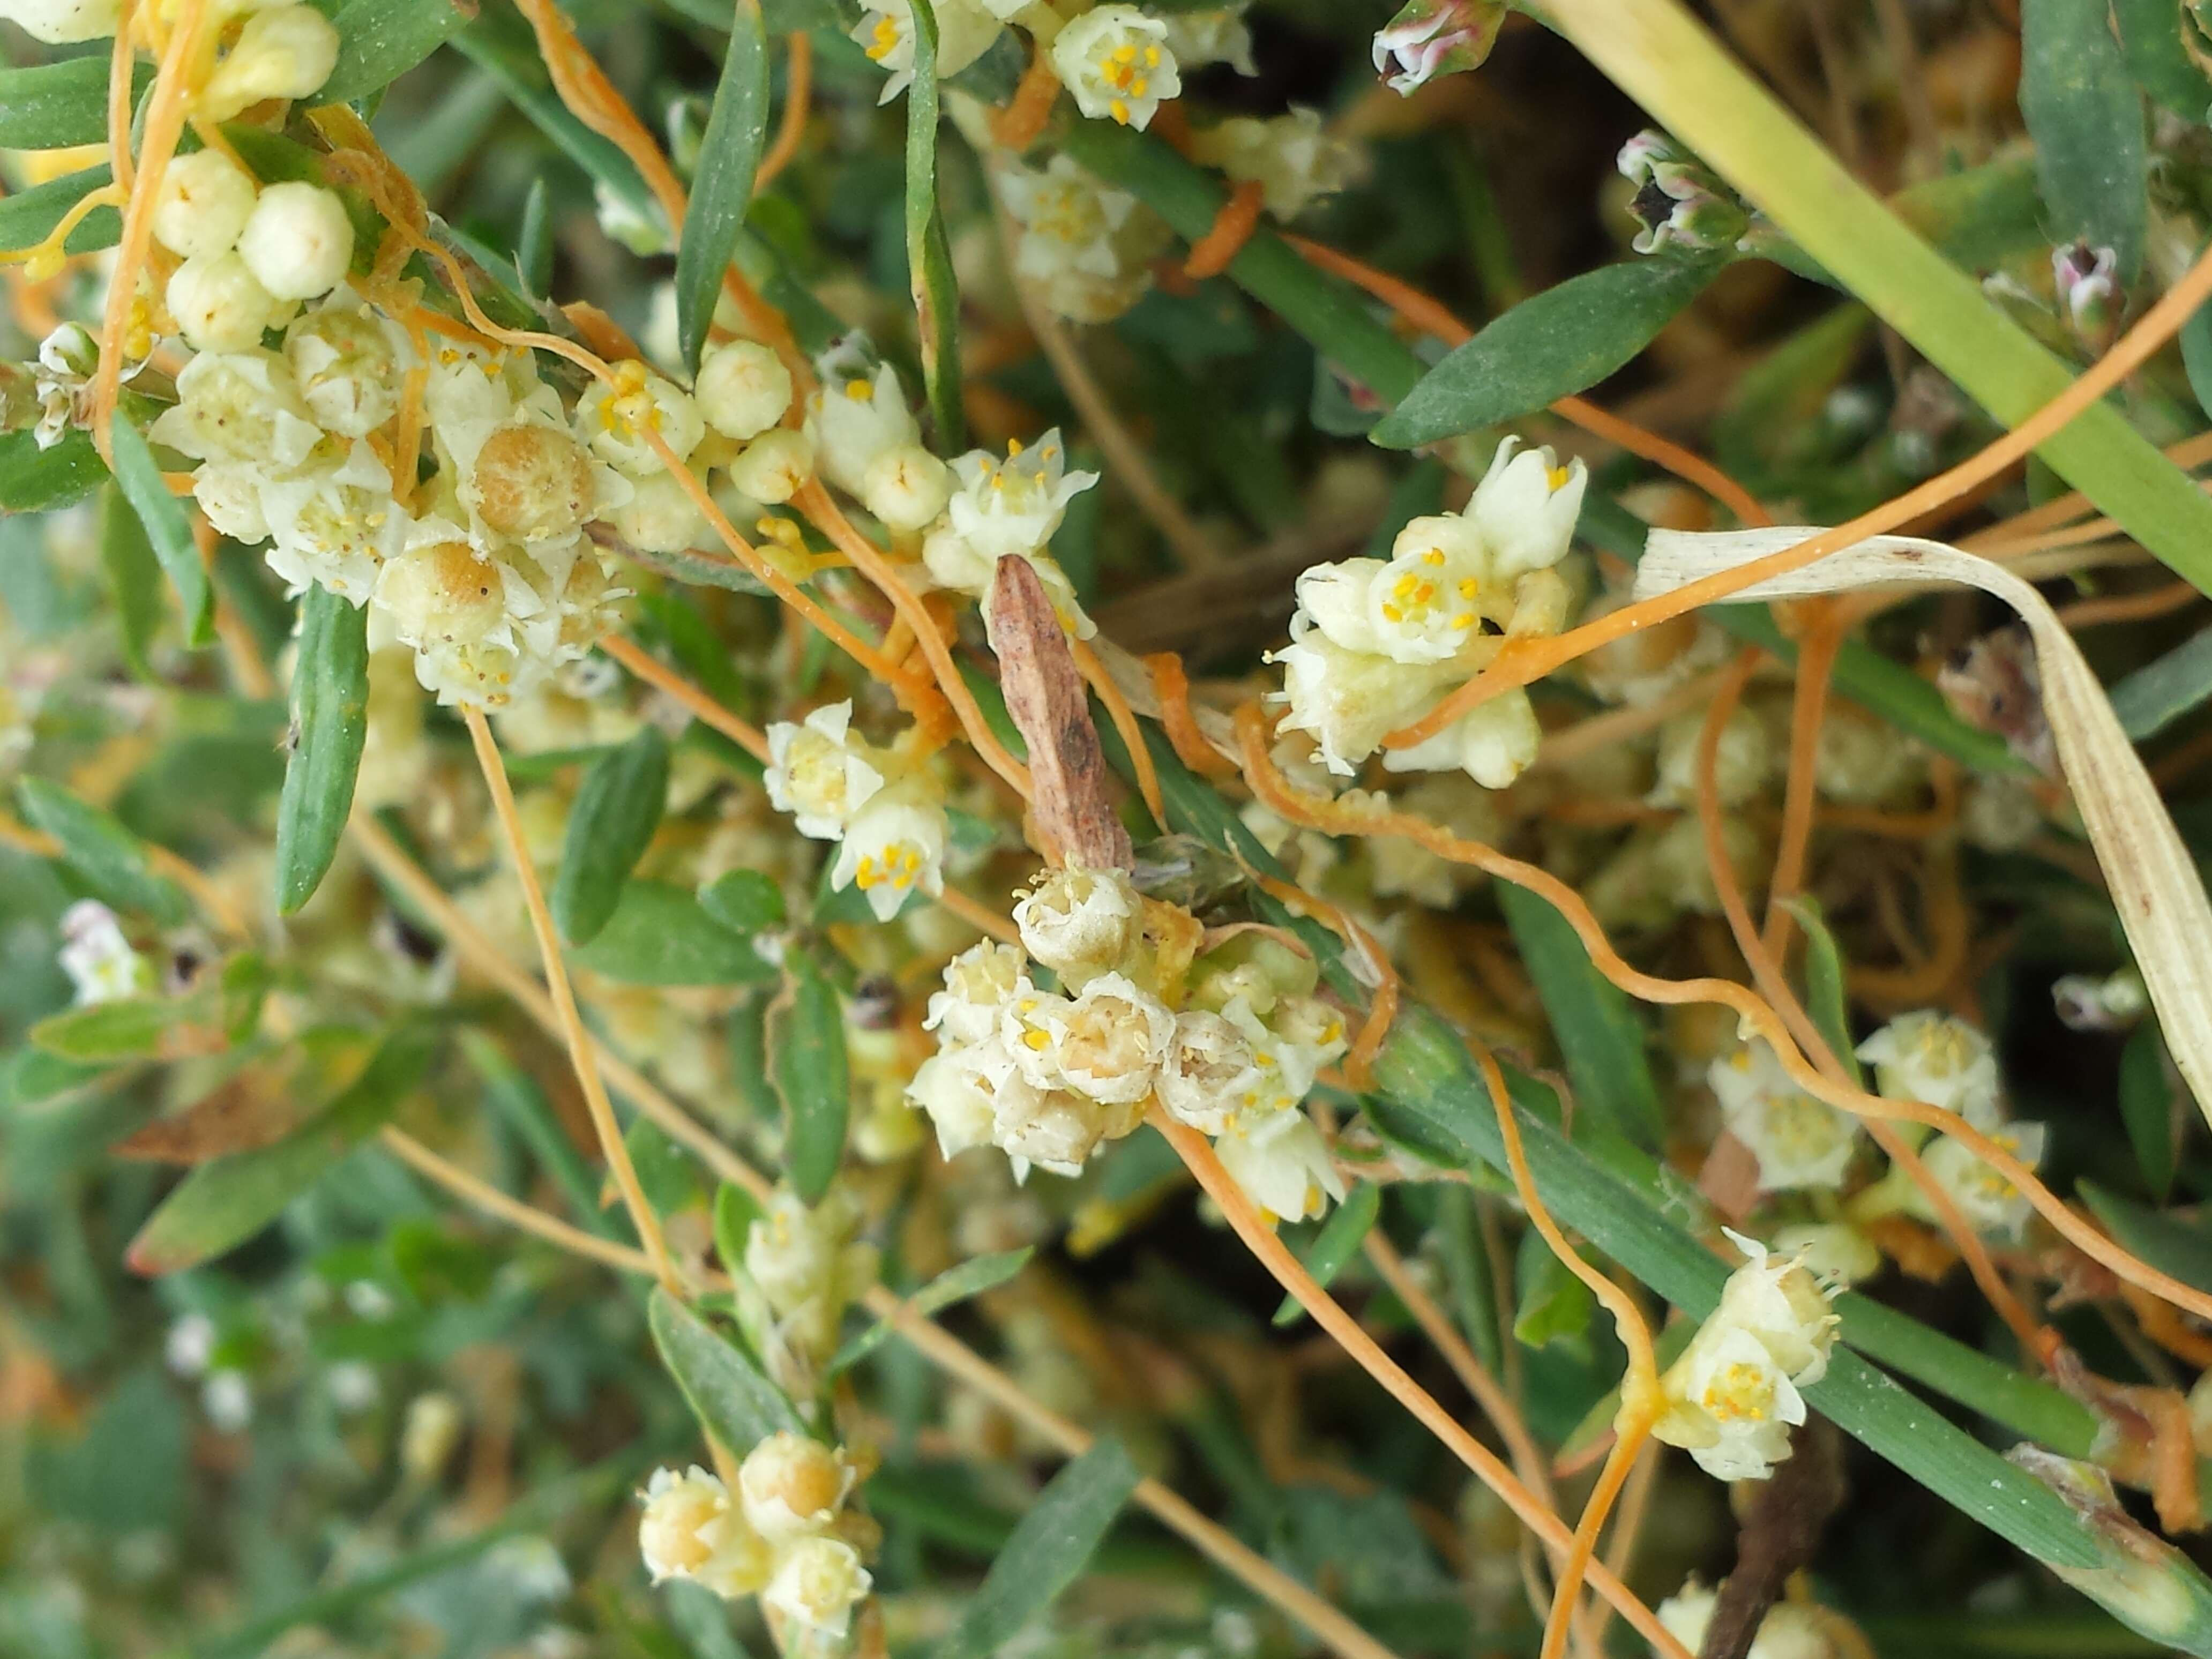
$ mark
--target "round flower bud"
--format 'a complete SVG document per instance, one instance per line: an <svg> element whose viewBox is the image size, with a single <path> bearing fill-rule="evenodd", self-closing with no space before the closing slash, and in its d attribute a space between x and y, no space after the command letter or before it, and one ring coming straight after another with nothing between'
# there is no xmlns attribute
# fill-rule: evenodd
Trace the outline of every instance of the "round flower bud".
<svg viewBox="0 0 2212 1659"><path fill-rule="evenodd" d="M464 1425L462 1408L453 1395L441 1390L431 1390L414 1397L407 1411L401 1435L400 1463L409 1480L424 1485L439 1478L458 1445Z"/></svg>
<svg viewBox="0 0 2212 1659"><path fill-rule="evenodd" d="M172 276L166 292L166 303L187 343L199 352L239 352L251 349L259 345L263 333L277 321L282 307L236 252L225 252L185 260Z"/></svg>
<svg viewBox="0 0 2212 1659"><path fill-rule="evenodd" d="M256 184L222 150L208 149L173 159L164 173L152 221L153 234L162 245L187 260L225 253L235 246L256 202Z"/></svg>
<svg viewBox="0 0 2212 1659"><path fill-rule="evenodd" d="M674 554L700 544L708 532L706 519L683 485L665 471L635 481L633 496L607 516L617 532L631 547L647 553Z"/></svg>
<svg viewBox="0 0 2212 1659"><path fill-rule="evenodd" d="M952 476L947 465L918 443L887 450L870 463L863 476L862 499L869 512L893 531L911 532L923 528L937 518L951 493Z"/></svg>
<svg viewBox="0 0 2212 1659"><path fill-rule="evenodd" d="M1091 975L1115 967L1135 945L1141 923L1139 897L1125 877L1112 871L1094 872L1073 867L1048 872L1014 908L1012 917L1030 954L1063 976L1072 989Z"/></svg>
<svg viewBox="0 0 2212 1659"><path fill-rule="evenodd" d="M555 427L519 422L495 428L479 447L463 495L489 528L501 536L524 543L569 536L591 515L596 493L591 459L570 433Z"/></svg>
<svg viewBox="0 0 2212 1659"><path fill-rule="evenodd" d="M398 408L400 369L396 347L384 324L368 311L348 305L330 305L297 317L286 330L284 353L309 411L325 430L356 439L363 436L388 422Z"/></svg>
<svg viewBox="0 0 2212 1659"><path fill-rule="evenodd" d="M300 99L320 88L335 66L341 38L331 21L308 4L286 4L255 13L247 20L232 49L210 76L195 103L198 113L212 119L227 120L254 104L268 99Z"/></svg>
<svg viewBox="0 0 2212 1659"><path fill-rule="evenodd" d="M739 1490L745 1520L765 1537L776 1538L824 1528L834 1520L853 1484L853 1471L836 1451L807 1437L786 1431L761 1440L745 1457L739 1471Z"/></svg>
<svg viewBox="0 0 2212 1659"><path fill-rule="evenodd" d="M994 1134L994 1105L979 1067L968 1062L977 1050L942 1051L922 1062L905 1092L907 1101L929 1115L936 1132L940 1154L948 1160L975 1146L991 1143Z"/></svg>
<svg viewBox="0 0 2212 1659"><path fill-rule="evenodd" d="M706 1565L714 1554L713 1531L729 1509L726 1491L719 1480L696 1466L682 1476L667 1468L656 1469L645 1494L645 1508L639 1524L640 1552L655 1584L672 1577L690 1577Z"/></svg>
<svg viewBox="0 0 2212 1659"><path fill-rule="evenodd" d="M1109 1111L1071 1089L1037 1087L1016 1071L998 1085L994 1097L994 1140L1012 1157L1021 1158L1060 1176L1075 1176L1107 1133Z"/></svg>
<svg viewBox="0 0 2212 1659"><path fill-rule="evenodd" d="M118 0L0 0L0 17L15 23L34 39L48 44L71 44L113 35L118 23Z"/></svg>
<svg viewBox="0 0 2212 1659"><path fill-rule="evenodd" d="M264 289L280 299L304 300L326 294L345 277L354 253L354 229L339 198L333 192L307 183L293 181L272 185L262 191L240 238L237 252Z"/></svg>
<svg viewBox="0 0 2212 1659"><path fill-rule="evenodd" d="M449 539L415 547L384 563L374 592L378 603L391 613L397 635L408 643L426 644L435 641L467 646L481 642L507 619L503 579L497 566L477 553L465 540Z"/></svg>
<svg viewBox="0 0 2212 1659"><path fill-rule="evenodd" d="M706 422L725 436L742 441L750 439L776 424L788 409L793 397L793 385L787 368L769 347L754 341L739 340L709 348L703 356L695 385L695 399Z"/></svg>
<svg viewBox="0 0 2212 1659"><path fill-rule="evenodd" d="M841 1640L848 1627L852 1607L866 1597L872 1582L852 1546L832 1538L812 1537L801 1540L780 1554L774 1575L761 1595L763 1605L798 1625Z"/></svg>
<svg viewBox="0 0 2212 1659"><path fill-rule="evenodd" d="M972 1045L988 1040L997 1030L1000 1012L1022 978L1024 964L1022 952L1014 946L986 939L951 960L943 972L943 988L930 996L924 1028L939 1032L942 1042Z"/></svg>
<svg viewBox="0 0 2212 1659"><path fill-rule="evenodd" d="M802 433L777 428L757 436L728 466L731 483L744 495L767 506L787 502L814 473L813 444Z"/></svg>

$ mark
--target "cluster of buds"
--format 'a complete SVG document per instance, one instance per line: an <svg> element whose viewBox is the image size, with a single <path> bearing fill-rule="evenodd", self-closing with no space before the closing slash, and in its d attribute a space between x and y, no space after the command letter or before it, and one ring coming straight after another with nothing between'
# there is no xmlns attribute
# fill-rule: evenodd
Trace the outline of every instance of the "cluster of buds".
<svg viewBox="0 0 2212 1659"><path fill-rule="evenodd" d="M1108 322L1128 311L1152 284L1152 263L1172 235L1165 222L1127 192L1106 185L1066 155L1055 154L1041 170L1009 161L993 173L996 192L1018 231L1012 258L1016 276L1032 286L1054 313L1082 324Z"/></svg>
<svg viewBox="0 0 2212 1659"><path fill-rule="evenodd" d="M1619 155L1619 171L1636 187L1631 205L1640 228L1632 245L1637 252L1649 254L1670 247L1701 253L1732 249L1751 228L1751 216L1739 198L1714 172L1664 134L1647 129L1629 140Z"/></svg>
<svg viewBox="0 0 2212 1659"><path fill-rule="evenodd" d="M1264 1212L1295 1220L1315 1216L1343 1191L1321 1136L1299 1107L1321 1069L1346 1048L1342 1018L1314 994L1312 966L1286 949L1224 948L1192 961L1203 933L1187 910L1142 896L1120 872L1070 868L1048 873L1014 909L1024 948L984 941L951 961L926 1020L941 1045L915 1076L909 1097L930 1115L946 1158L988 1142L1003 1149L1022 1175L1032 1165L1073 1176L1101 1146L1133 1131L1153 1101L1177 1120L1214 1137L1224 1163ZM1040 988L1038 964L1057 976L1058 992Z"/></svg>
<svg viewBox="0 0 2212 1659"><path fill-rule="evenodd" d="M1299 578L1291 645L1271 656L1285 668L1283 730L1308 732L1330 772L1350 777L1391 732L1417 720L1493 656L1502 639L1554 634L1565 623L1571 594L1557 567L1569 550L1587 476L1580 460L1561 466L1547 449L1522 449L1510 438L1501 443L1485 477L1462 514L1414 519L1398 534L1389 559L1358 558L1311 567ZM1527 695L1517 690L1493 697L1419 744L1384 751L1389 771L1463 771L1488 788L1505 788L1534 761L1540 735Z"/></svg>
<svg viewBox="0 0 2212 1659"><path fill-rule="evenodd" d="M759 1292L760 1306L753 1309L741 1297L740 1305L755 1350L763 1355L777 1383L796 1396L806 1396L836 1346L844 1311L878 1281L880 1258L875 1246L856 1237L860 1218L856 1205L842 1188L835 1187L811 1209L793 1193L780 1189L747 1231L743 1261L744 1280Z"/></svg>
<svg viewBox="0 0 2212 1659"><path fill-rule="evenodd" d="M852 704L848 701L816 709L799 723L776 722L768 729L771 760L764 777L770 800L780 810L792 813L801 834L840 844L830 877L835 890L858 885L878 921L890 921L915 892L940 894L950 830L940 786L904 744L879 749L851 731Z"/></svg>
<svg viewBox="0 0 2212 1659"><path fill-rule="evenodd" d="M696 1466L683 1473L665 1468L656 1470L644 1492L639 1536L641 1554L655 1583L674 1577L690 1580L726 1600L757 1595L770 1618L826 1642L842 1641L849 1629L854 1608L866 1598L872 1582L863 1559L874 1548L878 1530L872 1522L846 1507L859 1473L844 1452L799 1435L783 1431L762 1441L748 1453L739 1468L734 1495L721 1480Z"/></svg>
<svg viewBox="0 0 2212 1659"><path fill-rule="evenodd" d="M1818 1381L1826 1371L1838 1321L1829 1307L1830 1295L1801 1260L1772 1255L1757 1242L1732 1232L1728 1237L1748 1258L1725 1285L1719 1305L1660 1381L1664 1408L1652 1431L1658 1439L1688 1449L1700 1468L1719 1480L1763 1480L1791 1455L1790 1430L1807 1419L1800 1389Z"/></svg>
<svg viewBox="0 0 2212 1659"><path fill-rule="evenodd" d="M1295 219L1315 202L1344 189L1358 177L1364 157L1357 144L1327 133L1319 111L1295 106L1285 113L1273 118L1232 117L1193 134L1191 150L1194 159L1218 168L1232 180L1259 185L1264 210L1280 222Z"/></svg>

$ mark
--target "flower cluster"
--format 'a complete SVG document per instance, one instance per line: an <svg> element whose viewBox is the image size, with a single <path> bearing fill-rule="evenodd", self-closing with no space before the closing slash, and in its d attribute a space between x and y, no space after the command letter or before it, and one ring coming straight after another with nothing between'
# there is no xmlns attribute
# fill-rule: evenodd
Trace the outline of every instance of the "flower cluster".
<svg viewBox="0 0 2212 1659"><path fill-rule="evenodd" d="M1500 444L1487 473L1462 514L1414 519L1397 535L1389 559L1358 558L1311 567L1299 578L1291 645L1272 655L1285 669L1285 730L1309 733L1329 771L1351 777L1389 732L1417 720L1493 654L1501 637L1555 634L1565 623L1571 594L1556 568L1569 550L1587 475L1579 460L1561 467L1547 449L1522 450L1510 438ZM1391 771L1463 771L1488 788L1504 788L1534 758L1539 734L1533 708L1517 689L1490 699L1420 744L1384 751L1384 766Z"/></svg>
<svg viewBox="0 0 2212 1659"><path fill-rule="evenodd" d="M1101 1145L1132 1132L1152 1100L1179 1121L1214 1137L1223 1162L1260 1207L1278 1218L1309 1218L1343 1192L1319 1133L1298 1107L1321 1069L1346 1048L1342 1018L1313 994L1312 966L1283 947L1237 950L1237 941L1190 962L1199 929L1187 911L1141 896L1121 873L1070 868L1048 873L1015 908L1024 948L984 941L950 963L926 1021L941 1045L915 1076L910 1097L931 1116L945 1157L988 1142L1001 1147L1024 1173L1030 1164L1073 1176ZM1040 988L1038 964L1056 976L1058 991Z"/></svg>
<svg viewBox="0 0 2212 1659"><path fill-rule="evenodd" d="M806 1395L836 1347L844 1311L877 1282L880 1255L874 1246L856 1237L860 1217L853 1199L842 1187L836 1186L811 1209L788 1190L779 1190L747 1231L743 1261L744 1278L759 1294L763 1309L747 1322L756 1351L763 1355L778 1382L796 1395Z"/></svg>
<svg viewBox="0 0 2212 1659"><path fill-rule="evenodd" d="M1059 315L1082 323L1108 322L1128 310L1152 283L1152 263L1171 238L1166 222L1127 192L1105 185L1065 155L1054 155L1041 171L1009 161L994 173L994 189L1018 231L1013 257L1016 276L1033 285L1047 307Z"/></svg>
<svg viewBox="0 0 2212 1659"><path fill-rule="evenodd" d="M1829 1307L1829 1294L1800 1260L1771 1255L1759 1243L1732 1232L1728 1237L1750 1258L1727 1282L1718 1307L1661 1380L1666 1408L1652 1431L1663 1442L1685 1448L1707 1473L1723 1480L1762 1480L1790 1455L1790 1431L1807 1419L1799 1389L1818 1381L1826 1370L1838 1321Z"/></svg>
<svg viewBox="0 0 2212 1659"><path fill-rule="evenodd" d="M1194 159L1221 169L1231 179L1259 185L1265 211L1279 221L1292 221L1315 202L1342 189L1358 177L1363 157L1356 144L1326 133L1319 111L1295 106L1288 112L1274 118L1232 117L1193 135L1191 154Z"/></svg>
<svg viewBox="0 0 2212 1659"><path fill-rule="evenodd" d="M690 1580L726 1600L757 1595L768 1614L830 1642L842 1639L872 1582L863 1556L874 1547L876 1528L866 1517L846 1509L857 1472L843 1452L794 1433L781 1432L762 1441L745 1455L732 1493L721 1480L696 1466L683 1473L665 1468L655 1471L645 1492L639 1534L640 1552L655 1583L674 1577Z"/></svg>
<svg viewBox="0 0 2212 1659"><path fill-rule="evenodd" d="M878 921L890 921L915 891L934 895L943 891L943 866L950 833L941 790L933 777L903 750L873 747L850 730L850 701L816 709L799 723L776 722L768 729L771 756L764 782L775 807L793 814L801 834L840 844L830 877L835 890L858 885Z"/></svg>
<svg viewBox="0 0 2212 1659"><path fill-rule="evenodd" d="M1839 1659L1843 1654L1867 1651L1864 1639L1852 1631L1849 1646L1838 1642L1833 1634L1841 1620L1832 1610L1793 1601L1781 1601L1769 1609L1762 1620L1745 1659ZM1659 1623L1692 1654L1700 1653L1718 1601L1717 1591L1692 1578L1655 1609Z"/></svg>
<svg viewBox="0 0 2212 1659"><path fill-rule="evenodd" d="M1721 1105L1725 1126L1758 1159L1759 1192L1839 1189L1862 1133L1856 1119L1802 1091L1788 1076L1770 1045L1756 1040L1711 1063L1706 1079Z"/></svg>

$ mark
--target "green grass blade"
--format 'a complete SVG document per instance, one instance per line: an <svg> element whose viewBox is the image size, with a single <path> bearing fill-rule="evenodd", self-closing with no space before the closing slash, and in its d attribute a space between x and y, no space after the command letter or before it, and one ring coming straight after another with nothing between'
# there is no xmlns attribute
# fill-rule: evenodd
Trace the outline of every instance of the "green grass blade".
<svg viewBox="0 0 2212 1659"><path fill-rule="evenodd" d="M1076 1579L1139 1480L1139 1471L1116 1441L1103 1438L1055 1475L1019 1523L951 1632L930 1659L981 1659L1002 1649Z"/></svg>

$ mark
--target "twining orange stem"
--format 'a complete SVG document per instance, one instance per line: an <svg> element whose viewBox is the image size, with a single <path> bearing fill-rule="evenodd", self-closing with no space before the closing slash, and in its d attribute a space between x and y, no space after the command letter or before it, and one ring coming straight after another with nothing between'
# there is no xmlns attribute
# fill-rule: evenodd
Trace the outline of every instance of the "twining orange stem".
<svg viewBox="0 0 2212 1659"><path fill-rule="evenodd" d="M1505 1502L1517 1517L1550 1548L1570 1552L1574 1541L1563 1520L1536 1499L1499 1458L1477 1439L1379 1347L1362 1327L1311 1276L1260 1215L1202 1135L1155 1106L1147 1120L1170 1143L1249 1249L1279 1282L1358 1364ZM1589 1582L1665 1659L1692 1659L1687 1649L1660 1624L1654 1613L1607 1568L1593 1562L1587 1573Z"/></svg>
<svg viewBox="0 0 2212 1659"><path fill-rule="evenodd" d="M2076 630L2090 627L2159 617L2185 607L2204 596L2190 582L2179 581L2142 592L2103 596L2077 601L2058 608L2055 614L2062 624Z"/></svg>
<svg viewBox="0 0 2212 1659"><path fill-rule="evenodd" d="M1046 48L1034 45L1031 56L1009 104L990 114L991 133L1000 144L1018 154L1028 149L1041 137L1062 87Z"/></svg>
<svg viewBox="0 0 2212 1659"><path fill-rule="evenodd" d="M1248 179L1238 183L1224 203L1209 229L1192 246L1182 267L1185 275L1194 279L1205 279L1222 273L1235 258L1257 227L1265 197L1260 182Z"/></svg>
<svg viewBox="0 0 2212 1659"><path fill-rule="evenodd" d="M1188 769L1205 776L1226 777L1237 775L1235 764L1218 752L1200 732L1191 706L1188 676L1179 655L1164 651L1140 659L1150 678L1161 712L1161 722L1180 761Z"/></svg>
<svg viewBox="0 0 2212 1659"><path fill-rule="evenodd" d="M813 51L811 35L804 29L792 31L787 37L787 79L785 100L776 136L756 172L755 191L763 189L793 160L802 143L811 106Z"/></svg>
<svg viewBox="0 0 2212 1659"><path fill-rule="evenodd" d="M769 747L764 735L684 677L674 672L626 636L611 631L597 641L598 648L631 674L681 704L696 718L730 738L765 765L770 761Z"/></svg>
<svg viewBox="0 0 2212 1659"><path fill-rule="evenodd" d="M1957 1115L1918 1101L1889 1099L1835 1082L1808 1062L1776 1009L1743 986L1712 976L1676 981L1643 973L1620 957L1586 902L1571 886L1540 866L1510 857L1480 842L1462 839L1412 813L1378 811L1308 795L1284 778L1268 754L1266 723L1256 703L1238 711L1237 724L1245 779L1263 804L1291 822L1337 835L1401 835L1437 854L1539 894L1563 913L1601 973L1632 996L1666 1006L1705 1003L1728 1007L1773 1048L1780 1065L1801 1090L1856 1116L1914 1122L1947 1133L2010 1182L2062 1236L2122 1278L2200 1317L2212 1318L2212 1296L2181 1282L2117 1246L2073 1213L2014 1156Z"/></svg>
<svg viewBox="0 0 2212 1659"><path fill-rule="evenodd" d="M1814 820L1819 744L1826 714L1831 669L1843 642L1843 624L1832 605L1821 605L1814 623L1800 643L1793 696L1791 736L1781 836L1770 881L1764 936L1765 949L1778 961L1784 957L1792 921L1788 904L1803 883Z"/></svg>
<svg viewBox="0 0 2212 1659"><path fill-rule="evenodd" d="M2120 382L2163 345L2212 294L2212 248L2099 362L2019 425L1972 456L1863 515L1767 556L1733 567L1619 610L1554 637L1510 640L1487 667L1411 725L1386 737L1384 747L1407 748L1436 735L1491 696L1528 684L1585 653L1639 629L1734 596L1764 581L1789 574L1875 535L1886 533L2026 457Z"/></svg>

